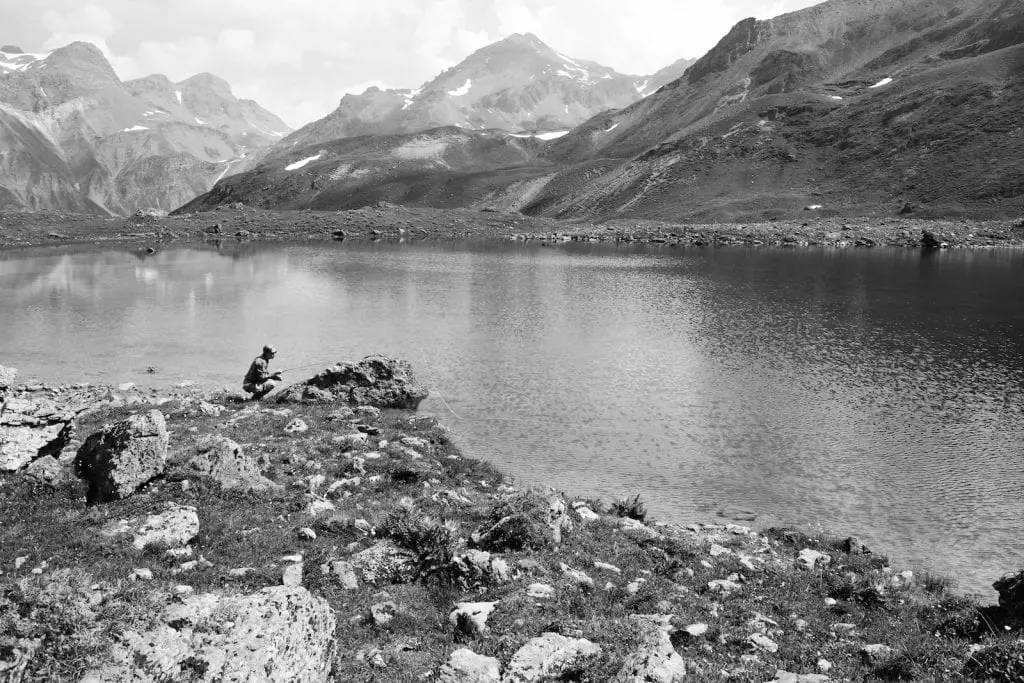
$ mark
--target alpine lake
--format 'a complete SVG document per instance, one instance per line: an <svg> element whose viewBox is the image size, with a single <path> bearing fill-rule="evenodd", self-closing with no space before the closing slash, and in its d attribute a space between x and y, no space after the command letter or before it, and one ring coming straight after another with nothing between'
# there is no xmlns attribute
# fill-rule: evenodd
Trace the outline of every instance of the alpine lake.
<svg viewBox="0 0 1024 683"><path fill-rule="evenodd" d="M279 348L271 369L285 369L285 381L299 381L336 362L378 353L408 360L431 394L419 411L439 417L468 455L489 460L520 482L608 500L639 495L654 519L677 522L731 521L760 528L785 525L858 538L902 567L952 575L959 591L993 597L992 581L1024 564L1024 250L701 248L573 243L552 247L516 242L431 242L294 243L180 246L149 255L114 246L0 251L0 362L20 369L22 377L53 383L89 382L164 387L187 381L237 390L248 364L266 342Z"/></svg>

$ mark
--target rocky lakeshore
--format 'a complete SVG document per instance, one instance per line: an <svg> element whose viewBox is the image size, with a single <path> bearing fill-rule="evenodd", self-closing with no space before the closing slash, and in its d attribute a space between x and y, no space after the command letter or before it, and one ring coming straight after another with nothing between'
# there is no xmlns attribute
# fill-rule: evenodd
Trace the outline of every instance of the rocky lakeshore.
<svg viewBox="0 0 1024 683"><path fill-rule="evenodd" d="M884 246L921 249L1024 247L1024 220L928 219L902 215L851 218L825 215L810 208L800 220L763 220L759 222L699 224L622 219L601 223L556 220L488 210L419 208L380 203L371 207L341 211L272 211L235 203L209 212L174 215L140 212L130 218L109 218L61 213L0 213L0 248L88 244L126 244L142 250L156 251L176 243L305 240L360 240L489 239L535 241L548 245L577 241L708 247L729 245L803 247L867 248Z"/></svg>
<svg viewBox="0 0 1024 683"><path fill-rule="evenodd" d="M81 384L54 387L19 383L14 369L0 370L0 681L72 680L521 681L665 681L1021 680L1024 675L1024 572L996 583L1000 603L988 606L954 592L955 579L901 571L854 538L813 537L794 529L754 529L734 524L677 525L648 520L642 500L597 501L559 491L521 488L487 463L459 451L446 427L414 410L426 394L407 363L377 356L338 364L257 404L230 393L183 387L162 391Z"/></svg>

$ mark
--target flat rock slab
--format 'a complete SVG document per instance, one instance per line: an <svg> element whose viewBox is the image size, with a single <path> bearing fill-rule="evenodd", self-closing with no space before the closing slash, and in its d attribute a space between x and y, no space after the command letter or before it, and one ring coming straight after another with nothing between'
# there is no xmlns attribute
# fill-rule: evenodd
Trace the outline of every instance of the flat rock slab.
<svg viewBox="0 0 1024 683"><path fill-rule="evenodd" d="M158 544L168 548L175 548L185 546L198 534L200 526L196 508L189 506L182 506L172 503L167 503L162 511L151 515L113 522L104 526L100 533L108 537L131 536L133 547L142 551L148 544Z"/></svg>
<svg viewBox="0 0 1024 683"><path fill-rule="evenodd" d="M263 476L261 467L256 460L246 455L239 444L225 437L214 435L203 438L197 446L197 452L186 464L187 471L196 475L212 478L218 482L223 489L238 489L260 491L276 489L281 487Z"/></svg>
<svg viewBox="0 0 1024 683"><path fill-rule="evenodd" d="M167 681L300 681L312 683L327 681L334 653L335 616L326 600L312 596L304 587L269 587L250 595L203 594L185 598L181 603L170 605L161 616L162 624L144 633L128 631L111 650L109 662L86 675L82 680L90 683L130 681L146 682Z"/></svg>
<svg viewBox="0 0 1024 683"><path fill-rule="evenodd" d="M543 680L557 680L564 674L579 666L584 659L600 654L601 650L600 646L586 639L569 638L556 633L546 633L530 640L513 655L502 679L503 683L531 683Z"/></svg>

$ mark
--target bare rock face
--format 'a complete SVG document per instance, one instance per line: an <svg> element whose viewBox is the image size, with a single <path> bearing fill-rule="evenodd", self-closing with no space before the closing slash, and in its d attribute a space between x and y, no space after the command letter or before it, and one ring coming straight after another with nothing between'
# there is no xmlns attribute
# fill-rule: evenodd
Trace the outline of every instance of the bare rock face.
<svg viewBox="0 0 1024 683"><path fill-rule="evenodd" d="M126 632L112 649L110 662L81 679L93 683L121 681L153 682L160 681L299 681L312 683L327 680L334 653L335 616L326 600L312 596L304 587L277 586L249 595L202 594L185 599L183 603L170 605L162 614L161 625L146 633Z"/></svg>
<svg viewBox="0 0 1024 683"><path fill-rule="evenodd" d="M0 471L12 472L19 470L38 458L59 453L70 438L74 412L48 398L28 398L12 396L14 382L17 375L17 369L0 366Z"/></svg>
<svg viewBox="0 0 1024 683"><path fill-rule="evenodd" d="M280 486L263 476L260 465L252 458L246 455L237 443L223 436L212 435L206 437L199 442L196 454L186 463L186 468L190 473L215 479L225 489L239 489L261 491L274 489Z"/></svg>
<svg viewBox="0 0 1024 683"><path fill-rule="evenodd" d="M279 403L311 403L341 401L357 406L371 406L379 408L416 409L421 401L427 397L428 391L415 383L411 365L406 361L401 361L378 355L367 357L357 363L342 362L323 371L306 381L287 388L278 397Z"/></svg>
<svg viewBox="0 0 1024 683"><path fill-rule="evenodd" d="M76 455L75 466L77 474L88 482L87 500L91 504L118 500L131 495L141 486L163 472L166 466L168 438L165 418L159 410L151 410L147 412L133 415L119 422L105 426L102 430L89 436Z"/></svg>
<svg viewBox="0 0 1024 683"><path fill-rule="evenodd" d="M549 632L530 640L514 654L509 662L502 680L507 683L530 683L543 680L560 680L564 674L569 674L587 658L601 653L600 646L586 639L569 638L556 633Z"/></svg>

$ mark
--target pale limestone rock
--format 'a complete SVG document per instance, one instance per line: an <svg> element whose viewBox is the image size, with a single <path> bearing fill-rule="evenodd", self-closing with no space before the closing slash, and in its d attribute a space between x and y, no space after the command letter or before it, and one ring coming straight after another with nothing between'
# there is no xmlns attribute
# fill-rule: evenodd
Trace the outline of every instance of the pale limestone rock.
<svg viewBox="0 0 1024 683"><path fill-rule="evenodd" d="M168 434L163 414L156 409L133 415L119 422L105 426L102 430L89 436L76 455L75 466L79 476L85 479L89 485L87 498L90 503L106 502L123 498L132 494L140 487L164 471L167 457Z"/></svg>
<svg viewBox="0 0 1024 683"><path fill-rule="evenodd" d="M25 476L40 483L56 486L64 479L65 471L58 460L51 455L47 455L31 462L25 470Z"/></svg>
<svg viewBox="0 0 1024 683"><path fill-rule="evenodd" d="M527 590L527 596L539 599L549 599L554 597L555 593L555 589L549 585L541 583L531 583Z"/></svg>
<svg viewBox="0 0 1024 683"><path fill-rule="evenodd" d="M828 565L831 561L831 557L827 554L807 548L800 551L798 559L798 563L802 568L810 570L819 565Z"/></svg>
<svg viewBox="0 0 1024 683"><path fill-rule="evenodd" d="M652 540L661 538L661 534L635 519L627 517L616 520L620 530L627 535L642 540Z"/></svg>
<svg viewBox="0 0 1024 683"><path fill-rule="evenodd" d="M203 438L198 444L196 454L189 459L185 466L189 474L208 477L215 480L225 489L240 489L254 491L263 491L282 488L279 485L264 477L258 462L245 454L239 444L223 436L212 435Z"/></svg>
<svg viewBox="0 0 1024 683"><path fill-rule="evenodd" d="M361 574L364 581L371 583L405 583L411 580L415 575L415 563L412 553L397 546L389 541L380 541L373 546L354 555L351 561L356 570Z"/></svg>
<svg viewBox="0 0 1024 683"><path fill-rule="evenodd" d="M496 658L479 655L468 649L462 648L452 652L447 663L440 670L438 679L439 683L500 683L499 662Z"/></svg>
<svg viewBox="0 0 1024 683"><path fill-rule="evenodd" d="M676 683L685 679L686 673L686 663L675 650L670 640L671 624L671 617L666 615L634 615L630 619L642 634L644 642L641 649L627 656L623 666L613 680L614 683Z"/></svg>
<svg viewBox="0 0 1024 683"><path fill-rule="evenodd" d="M593 588L595 584L593 579L583 571L570 568L569 566L564 563L560 563L560 568L564 575L578 585L584 588Z"/></svg>
<svg viewBox="0 0 1024 683"><path fill-rule="evenodd" d="M485 635L489 630L486 623L488 618L497 606L498 602L462 602L456 604L456 608L449 616L449 621L451 625L460 629L464 632L474 636Z"/></svg>
<svg viewBox="0 0 1024 683"><path fill-rule="evenodd" d="M785 671L780 669L776 671L775 678L767 683L828 683L831 679L827 676L823 674L797 674Z"/></svg>
<svg viewBox="0 0 1024 683"><path fill-rule="evenodd" d="M597 569L611 572L617 574L621 574L621 569L618 567L611 564L599 561L595 561L593 566Z"/></svg>
<svg viewBox="0 0 1024 683"><path fill-rule="evenodd" d="M304 565L302 562L298 562L285 567L282 576L282 583L284 586L295 587L302 586Z"/></svg>
<svg viewBox="0 0 1024 683"><path fill-rule="evenodd" d="M774 653L778 651L779 647L772 639L765 635L760 633L754 633L747 638L747 640L754 648L765 651L770 653Z"/></svg>
<svg viewBox="0 0 1024 683"><path fill-rule="evenodd" d="M112 649L106 664L87 674L83 680L106 682L130 681L142 683L185 680L206 682L221 681L300 681L310 683L327 682L333 658L335 617L326 600L314 597L303 587L270 587L251 595L206 594L183 598L183 603L170 605L161 616L163 624L146 633L126 632Z"/></svg>
<svg viewBox="0 0 1024 683"><path fill-rule="evenodd" d="M392 601L385 601L373 604L371 607L371 619L376 626L385 626L390 623L399 610L397 604Z"/></svg>
<svg viewBox="0 0 1024 683"><path fill-rule="evenodd" d="M284 432L291 435L304 433L308 431L309 427L301 418L295 418L284 427Z"/></svg>
<svg viewBox="0 0 1024 683"><path fill-rule="evenodd" d="M351 562L343 561L335 561L330 563L330 570L338 579L343 588L347 590L354 590L358 588L358 580L355 571L355 567Z"/></svg>
<svg viewBox="0 0 1024 683"><path fill-rule="evenodd" d="M861 650L861 654L864 660L870 665L875 666L884 663L893 657L895 653L894 649L884 644L870 644L865 646Z"/></svg>
<svg viewBox="0 0 1024 683"><path fill-rule="evenodd" d="M176 548L187 545L198 533L200 527L196 508L189 506L181 506L174 503L166 503L161 511L144 517L137 517L110 523L101 528L100 533L108 537L131 536L133 547L137 550L143 550L148 544L155 544L171 548Z"/></svg>
<svg viewBox="0 0 1024 683"><path fill-rule="evenodd" d="M581 660L600 654L601 650L600 646L585 639L570 638L556 633L546 633L531 639L514 654L508 664L502 679L503 683L532 683L543 680L557 680L561 673L577 665Z"/></svg>

